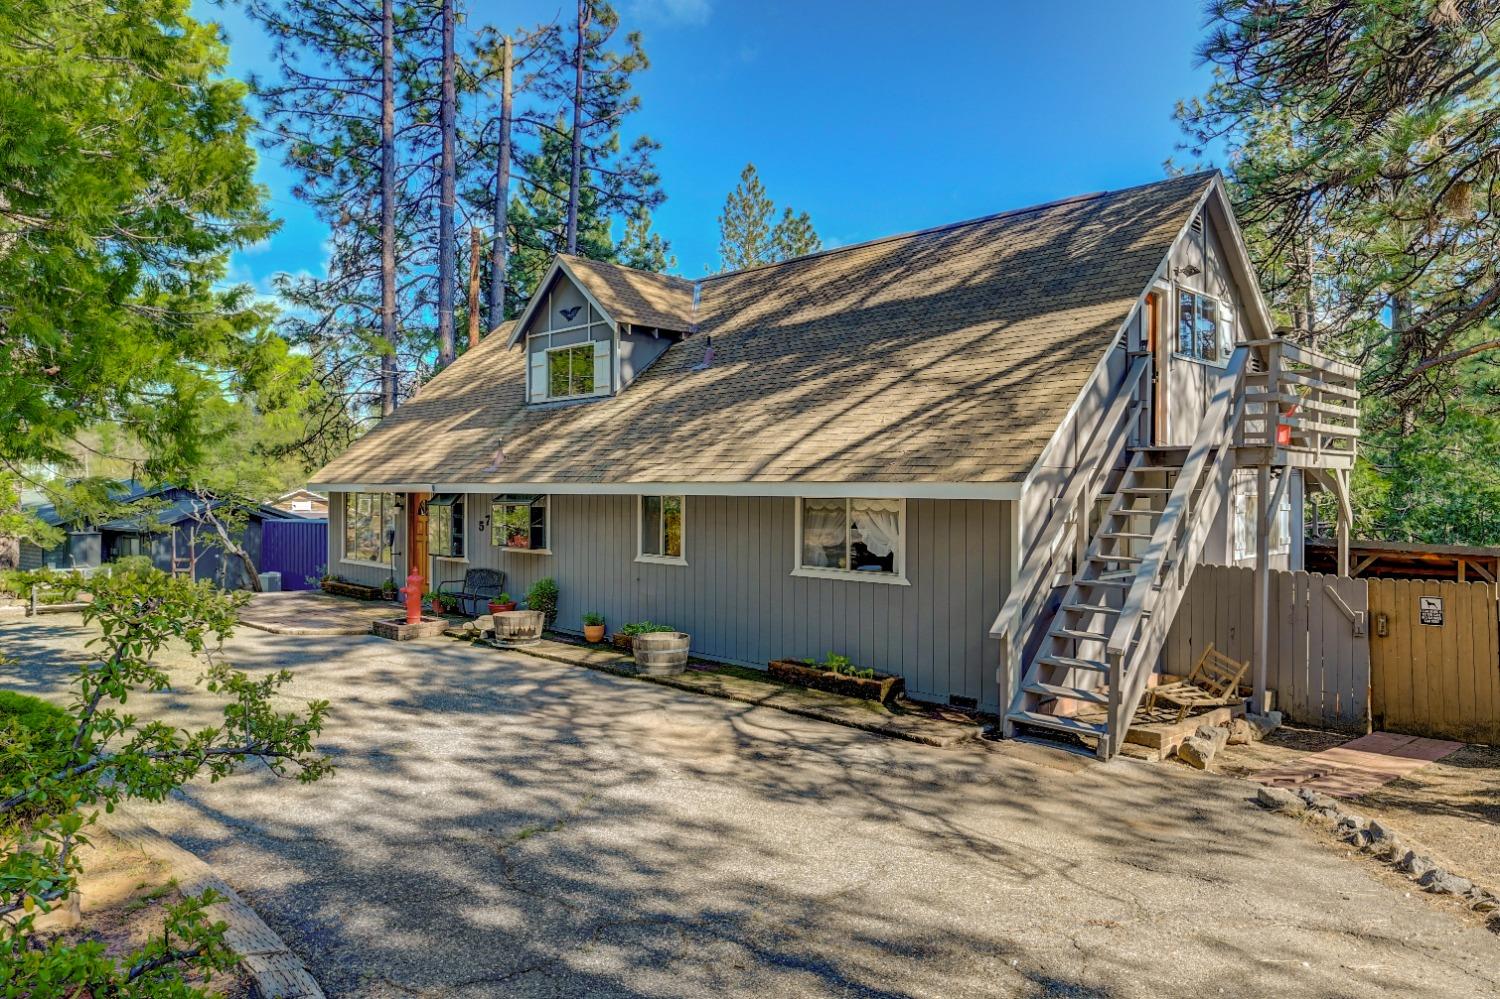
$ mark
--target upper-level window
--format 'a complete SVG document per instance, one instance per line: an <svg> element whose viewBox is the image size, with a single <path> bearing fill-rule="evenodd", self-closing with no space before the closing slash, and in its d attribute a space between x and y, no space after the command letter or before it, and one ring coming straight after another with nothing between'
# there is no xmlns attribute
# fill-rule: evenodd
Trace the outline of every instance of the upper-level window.
<svg viewBox="0 0 1500 999"><path fill-rule="evenodd" d="M343 560L389 564L395 532L396 515L393 495L385 493L351 493L343 493Z"/></svg>
<svg viewBox="0 0 1500 999"><path fill-rule="evenodd" d="M1232 345L1230 318L1221 302L1212 296L1180 288L1178 300L1178 320L1175 354L1222 366L1228 363Z"/></svg>
<svg viewBox="0 0 1500 999"><path fill-rule="evenodd" d="M552 349L546 352L548 397L561 398L588 395L594 393L594 350L592 342L577 345Z"/></svg>
<svg viewBox="0 0 1500 999"><path fill-rule="evenodd" d="M847 574L852 578L863 578L904 581L905 506L902 500L893 499L817 498L800 500L798 511L798 573L810 575Z"/></svg>
<svg viewBox="0 0 1500 999"><path fill-rule="evenodd" d="M463 558L465 553L464 544L464 522L465 504L463 494L436 494L427 502L428 520L428 540L429 554L436 557Z"/></svg>
<svg viewBox="0 0 1500 999"><path fill-rule="evenodd" d="M681 496L662 496L648 495L639 497L639 535L638 560L677 563L684 563L684 544L685 498Z"/></svg>
<svg viewBox="0 0 1500 999"><path fill-rule="evenodd" d="M493 518L492 545L514 551L548 551L548 496L537 496L496 496L493 505Z"/></svg>

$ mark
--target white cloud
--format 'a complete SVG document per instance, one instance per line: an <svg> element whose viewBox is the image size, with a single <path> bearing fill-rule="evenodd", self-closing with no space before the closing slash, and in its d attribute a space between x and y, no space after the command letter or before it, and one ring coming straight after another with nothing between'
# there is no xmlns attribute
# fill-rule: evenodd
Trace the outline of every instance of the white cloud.
<svg viewBox="0 0 1500 999"><path fill-rule="evenodd" d="M689 26L701 26L707 23L712 13L712 0L633 0L628 9L632 15L646 21L654 21L660 23Z"/></svg>

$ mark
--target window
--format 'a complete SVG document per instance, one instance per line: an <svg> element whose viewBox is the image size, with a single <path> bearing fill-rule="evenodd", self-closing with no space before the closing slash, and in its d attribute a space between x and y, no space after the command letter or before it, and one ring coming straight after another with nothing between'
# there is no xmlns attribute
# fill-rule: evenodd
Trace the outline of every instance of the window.
<svg viewBox="0 0 1500 999"><path fill-rule="evenodd" d="M548 547L547 513L548 496L496 496L493 503L493 513L492 546L515 551L546 551Z"/></svg>
<svg viewBox="0 0 1500 999"><path fill-rule="evenodd" d="M800 499L798 511L798 573L813 575L847 574L851 577L904 582L904 501L892 499L820 499Z"/></svg>
<svg viewBox="0 0 1500 999"><path fill-rule="evenodd" d="M382 493L344 493L344 533L343 560L386 565L390 563L396 523L394 495Z"/></svg>
<svg viewBox="0 0 1500 999"><path fill-rule="evenodd" d="M1222 366L1227 364L1231 351L1230 323L1221 303L1215 299L1197 292L1179 289L1177 336L1175 346L1175 354Z"/></svg>
<svg viewBox="0 0 1500 999"><path fill-rule="evenodd" d="M464 497L460 494L436 494L427 502L428 520L428 547L430 556L459 559L464 557Z"/></svg>
<svg viewBox="0 0 1500 999"><path fill-rule="evenodd" d="M548 397L561 398L593 394L595 388L594 379L594 347L592 341L577 345L552 349L546 352Z"/></svg>
<svg viewBox="0 0 1500 999"><path fill-rule="evenodd" d="M1236 562L1253 559L1256 553L1256 485L1247 481L1234 491L1233 544L1233 557ZM1272 522L1269 543L1269 554L1275 556L1289 554L1291 544L1291 498L1289 490L1284 496Z"/></svg>
<svg viewBox="0 0 1500 999"><path fill-rule="evenodd" d="M681 496L640 496L640 503L638 561L652 561L678 563L684 563L683 546L685 498Z"/></svg>

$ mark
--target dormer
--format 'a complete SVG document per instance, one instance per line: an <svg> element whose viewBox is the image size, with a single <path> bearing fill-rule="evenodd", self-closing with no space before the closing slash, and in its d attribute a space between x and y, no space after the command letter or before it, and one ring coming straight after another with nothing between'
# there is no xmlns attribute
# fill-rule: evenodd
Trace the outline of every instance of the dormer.
<svg viewBox="0 0 1500 999"><path fill-rule="evenodd" d="M615 394L627 387L674 343L686 336L691 326L692 283L682 279L559 254L512 330L510 347L521 346L526 352L526 399L533 404L583 400Z"/></svg>

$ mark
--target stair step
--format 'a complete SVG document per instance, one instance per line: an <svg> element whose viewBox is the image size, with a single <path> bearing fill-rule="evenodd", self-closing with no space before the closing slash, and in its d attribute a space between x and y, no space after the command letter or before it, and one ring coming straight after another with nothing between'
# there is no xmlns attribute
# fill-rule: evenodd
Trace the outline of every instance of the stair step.
<svg viewBox="0 0 1500 999"><path fill-rule="evenodd" d="M1090 641L1107 641L1110 635L1062 627L1052 629L1048 633L1049 637L1054 637Z"/></svg>
<svg viewBox="0 0 1500 999"><path fill-rule="evenodd" d="M1100 537L1119 539L1133 539L1148 540L1154 535L1138 532L1102 532Z"/></svg>
<svg viewBox="0 0 1500 999"><path fill-rule="evenodd" d="M1086 670L1105 673L1109 671L1108 664L1101 661L1058 655L1040 655L1035 659L1035 663L1048 666Z"/></svg>
<svg viewBox="0 0 1500 999"><path fill-rule="evenodd" d="M1106 726L1088 723L1072 717L1048 715L1030 711L1012 711L1007 714L1007 719L1013 722L1017 722L1074 734L1098 737L1106 734Z"/></svg>
<svg viewBox="0 0 1500 999"><path fill-rule="evenodd" d="M1133 579L1133 573L1128 578L1112 579L1102 577L1098 578L1075 578L1074 584L1081 587L1096 588L1109 588L1128 589Z"/></svg>
<svg viewBox="0 0 1500 999"><path fill-rule="evenodd" d="M1120 608L1102 604L1075 603L1063 604L1063 610L1084 613L1104 613L1118 615L1120 612Z"/></svg>
<svg viewBox="0 0 1500 999"><path fill-rule="evenodd" d="M1109 562L1138 563L1143 561L1142 557L1121 554L1099 553L1089 557L1089 561L1105 563Z"/></svg>
<svg viewBox="0 0 1500 999"><path fill-rule="evenodd" d="M1121 489L1120 492L1132 494L1169 494L1174 491L1173 487L1147 486L1128 486Z"/></svg>
<svg viewBox="0 0 1500 999"><path fill-rule="evenodd" d="M1024 685L1023 689L1030 693L1045 697L1083 701L1098 704L1108 704L1108 695L1097 690L1089 690L1047 683L1039 681L1033 681Z"/></svg>

